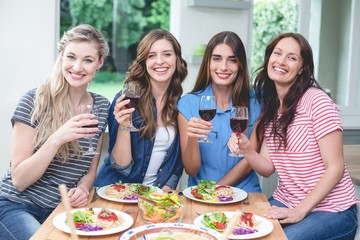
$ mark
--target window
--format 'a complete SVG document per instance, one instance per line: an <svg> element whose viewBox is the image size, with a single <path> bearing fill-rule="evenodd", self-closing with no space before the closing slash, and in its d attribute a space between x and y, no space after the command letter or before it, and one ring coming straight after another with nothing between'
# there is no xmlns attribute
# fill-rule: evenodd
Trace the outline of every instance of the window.
<svg viewBox="0 0 360 240"><path fill-rule="evenodd" d="M100 30L108 40L111 51L110 55L90 86L90 90L101 94L112 100L114 96L121 88L127 69L135 57L137 44L144 35L151 30L157 28L169 29L169 10L170 0L104 0L100 1L66 0L61 0L60 5L61 10L60 13L60 36L71 26L83 23L88 23Z"/></svg>

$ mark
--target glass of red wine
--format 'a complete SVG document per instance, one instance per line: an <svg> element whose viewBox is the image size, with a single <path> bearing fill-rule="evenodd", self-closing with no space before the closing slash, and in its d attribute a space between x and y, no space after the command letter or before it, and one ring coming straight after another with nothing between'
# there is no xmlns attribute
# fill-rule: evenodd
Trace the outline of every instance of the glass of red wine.
<svg viewBox="0 0 360 240"><path fill-rule="evenodd" d="M201 96L199 104L199 112L200 118L206 121L210 121L215 117L216 113L216 105L217 107L216 101L216 97L214 96ZM208 138L207 134L205 137L198 140L198 142L209 143L214 143Z"/></svg>
<svg viewBox="0 0 360 240"><path fill-rule="evenodd" d="M82 114L90 113L95 115L96 118L98 118L98 108L94 105L90 105L90 104L88 105L82 105L80 110ZM95 149L97 148L93 147L92 137L90 137L89 140L89 146L88 150L83 153L83 155L96 155L100 153ZM92 125L82 126L85 128L98 128L98 124L94 124Z"/></svg>
<svg viewBox="0 0 360 240"><path fill-rule="evenodd" d="M230 126L232 130L236 135L240 140L241 134L247 129L248 123L248 108L244 106L233 106L231 110L230 117ZM228 155L235 157L243 157L243 156L238 149L237 153L231 153Z"/></svg>
<svg viewBox="0 0 360 240"><path fill-rule="evenodd" d="M125 96L124 100L130 100L130 102L124 106L127 108L135 108L139 105L140 99L140 88L138 84L133 82L131 82L129 83L124 84L122 92L122 94L125 94ZM139 130L134 125L133 127L132 118L132 112L130 115L130 122L129 126L123 129L123 130L131 132L135 132Z"/></svg>

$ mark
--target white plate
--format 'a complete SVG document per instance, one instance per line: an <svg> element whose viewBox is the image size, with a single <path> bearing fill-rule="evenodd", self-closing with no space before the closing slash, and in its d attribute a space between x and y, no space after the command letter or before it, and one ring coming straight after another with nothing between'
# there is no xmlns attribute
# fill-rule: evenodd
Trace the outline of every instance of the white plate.
<svg viewBox="0 0 360 240"><path fill-rule="evenodd" d="M180 223L161 223L157 224L151 224L145 225L131 229L122 234L119 240L132 240L147 239L152 236L160 232L165 229L169 230L173 232L190 232L202 236L206 237L210 240L217 240L222 238L222 234L212 229L206 228L207 227L197 226L192 224Z"/></svg>
<svg viewBox="0 0 360 240"><path fill-rule="evenodd" d="M193 186L191 187L185 188L183 191L183 193L186 197L195 201L206 203L217 204L223 204L234 203L239 202L247 198L247 194L248 193L241 189L233 187L231 187L235 194L235 196L233 200L229 201L222 201L224 202L209 200L203 200L196 198L191 194L191 190L197 186ZM215 185L218 186L220 185Z"/></svg>
<svg viewBox="0 0 360 240"><path fill-rule="evenodd" d="M138 201L137 199L133 200L128 200L116 198L114 198L105 194L105 188L111 185L107 185L102 187L97 190L97 194L102 198L106 199L107 200L123 203L137 203ZM163 194L163 191L160 189L154 186L149 186L152 188L156 188L156 190L155 192L159 194Z"/></svg>
<svg viewBox="0 0 360 240"><path fill-rule="evenodd" d="M120 232L125 230L131 227L133 223L133 218L129 215L123 212L111 209L107 209L110 211L114 212L116 215L121 217L123 221L122 225L115 228L110 229L106 230L96 231L85 232L87 231L76 230L76 234L80 236L98 236L112 234ZM69 227L66 223L66 212L65 212L58 214L53 220L53 225L58 229L62 231L67 233L71 233L71 231ZM93 208L94 213L99 213L102 209L103 208ZM87 209L85 208L81 209L75 209L71 211L72 213L76 211L84 211Z"/></svg>
<svg viewBox="0 0 360 240"><path fill-rule="evenodd" d="M258 232L249 234L239 235L229 235L229 239L250 239L262 237L271 233L274 227L272 223L268 220L267 219L254 214L253 217L254 221L258 224L257 228ZM205 226L202 222L204 214L203 214L194 219L194 224L200 226ZM225 216L231 219L231 218L235 212L230 212L224 211ZM208 213L206 215L210 214L212 213Z"/></svg>

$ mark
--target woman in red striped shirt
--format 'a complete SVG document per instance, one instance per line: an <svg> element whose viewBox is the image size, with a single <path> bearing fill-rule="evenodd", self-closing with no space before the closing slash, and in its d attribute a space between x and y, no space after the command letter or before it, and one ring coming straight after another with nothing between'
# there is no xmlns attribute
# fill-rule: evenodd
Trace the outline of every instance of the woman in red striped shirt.
<svg viewBox="0 0 360 240"><path fill-rule="evenodd" d="M354 239L357 230L356 205L357 200L354 186L347 170L343 155L342 134L343 129L341 123L337 106L334 102L320 87L314 77L314 68L312 50L307 40L298 33L285 33L274 38L267 47L265 53L264 64L258 70L255 85L262 110L256 126L256 131L252 132L249 141L244 134L239 142L235 135L230 138L228 145L230 151L234 152L239 148L254 170L264 177L268 177L276 171L279 176L279 183L273 195L269 200L272 205L267 214L268 218L279 220L288 238L297 240L306 239ZM257 143L261 146L260 153L256 153Z"/></svg>

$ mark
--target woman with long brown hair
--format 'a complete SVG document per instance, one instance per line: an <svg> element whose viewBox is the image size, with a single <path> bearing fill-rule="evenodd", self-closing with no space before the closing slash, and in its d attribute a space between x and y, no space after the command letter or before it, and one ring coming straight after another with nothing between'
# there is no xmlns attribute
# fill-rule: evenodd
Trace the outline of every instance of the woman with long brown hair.
<svg viewBox="0 0 360 240"><path fill-rule="evenodd" d="M256 99L254 91L250 87L250 83L245 48L240 38L236 33L228 31L224 31L213 36L208 43L193 90L181 98L178 103L180 132L182 156L184 167L189 176L188 186L197 185L200 180L211 180L220 184L234 186L241 188L246 191L255 192L261 192L258 178L245 159L241 157L233 157L229 156L229 151L226 144L232 132L230 125L230 112L233 106L246 106L249 110L249 122L246 134L249 135L260 112L260 107ZM215 96L217 100L216 113L215 117L210 122L203 120L199 117L199 103L201 95ZM209 134L209 137L213 143L199 143L197 140L203 138L205 134Z"/></svg>
<svg viewBox="0 0 360 240"><path fill-rule="evenodd" d="M137 55L128 72L124 84L136 83L140 89L140 102L136 109L125 107L131 100L125 100L125 95L118 93L112 103L109 114L109 125L110 143L108 151L108 155L99 171L95 185L102 186L115 183L120 180L126 183L142 183L162 188L165 192L175 188L182 174L183 169L179 147L179 134L177 120L178 111L176 107L177 102L182 93L182 88L181 84L187 75L187 65L181 55L181 46L173 35L165 30L157 29L148 33L141 41L137 49ZM130 114L132 114L132 122L139 131L131 132L124 130L130 124Z"/></svg>
<svg viewBox="0 0 360 240"><path fill-rule="evenodd" d="M346 167L343 154L342 127L337 106L334 102L319 86L314 76L314 67L312 51L308 41L301 35L297 33L286 33L278 35L270 42L266 49L263 66L260 67L255 82L262 108L262 112L250 141L243 135L240 141L233 135L228 145L232 152L239 148L253 168L261 175L267 177L277 171L279 178L279 183L270 201L271 206L266 217L279 220L289 240L354 239L357 228L356 207L357 200L354 187ZM260 154L255 150L259 144Z"/></svg>

